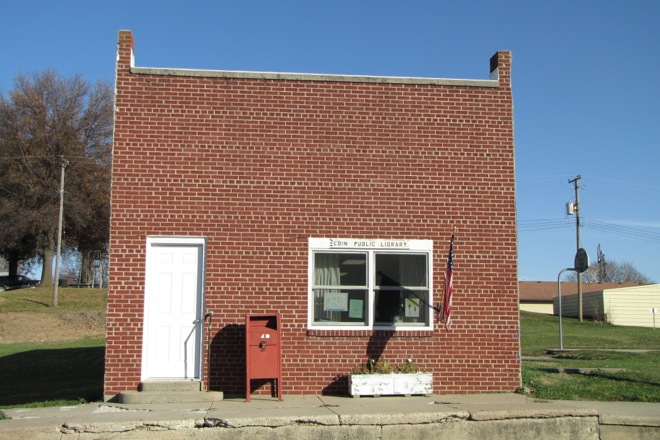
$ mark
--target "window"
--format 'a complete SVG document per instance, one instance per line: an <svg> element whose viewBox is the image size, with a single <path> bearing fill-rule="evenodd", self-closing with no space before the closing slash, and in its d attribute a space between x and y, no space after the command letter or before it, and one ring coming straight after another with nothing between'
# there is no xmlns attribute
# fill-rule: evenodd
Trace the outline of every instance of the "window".
<svg viewBox="0 0 660 440"><path fill-rule="evenodd" d="M409 329L432 328L431 266L432 240L364 240L342 239L310 239L310 272L309 327L317 329L330 328L353 329L384 328Z"/></svg>

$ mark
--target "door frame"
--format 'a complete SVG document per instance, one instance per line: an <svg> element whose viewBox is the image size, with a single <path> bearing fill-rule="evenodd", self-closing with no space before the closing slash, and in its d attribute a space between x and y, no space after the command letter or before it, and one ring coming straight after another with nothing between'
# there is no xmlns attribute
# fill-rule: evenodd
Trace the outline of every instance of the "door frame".
<svg viewBox="0 0 660 440"><path fill-rule="evenodd" d="M141 365L141 380L160 380L147 376L147 348L148 316L147 309L150 305L148 291L152 282L149 272L152 263L150 259L155 258L154 251L154 247L195 247L200 248L200 257L197 265L198 269L197 308L196 319L200 321L199 336L196 346L197 357L193 380L197 380L201 381L204 367L204 339L205 335L204 326L205 287L206 273L206 251L207 241L206 237L190 236L147 236L146 241L145 268L145 284L143 314L142 322L143 326L142 354ZM191 380L191 378L173 378L171 379Z"/></svg>

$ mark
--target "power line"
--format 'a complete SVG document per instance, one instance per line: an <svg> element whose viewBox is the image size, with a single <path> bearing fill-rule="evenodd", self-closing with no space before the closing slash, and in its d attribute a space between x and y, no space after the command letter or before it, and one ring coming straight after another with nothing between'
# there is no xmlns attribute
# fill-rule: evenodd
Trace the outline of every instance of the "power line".
<svg viewBox="0 0 660 440"><path fill-rule="evenodd" d="M585 227L616 235L648 241L656 242L660 243L660 233L657 233L640 229L622 226L593 219L584 219L586 220L584 224Z"/></svg>
<svg viewBox="0 0 660 440"><path fill-rule="evenodd" d="M638 228L620 225L595 219L582 217L581 219L582 225L587 228L597 230L611 234L645 241L660 242L660 233L650 231ZM518 233L542 231L546 230L567 228L574 226L566 219L557 218L553 219L535 219L518 221Z"/></svg>
<svg viewBox="0 0 660 440"><path fill-rule="evenodd" d="M560 229L573 226L567 219L536 219L532 220L520 221L518 223L518 228L519 232L540 231L545 230L556 229Z"/></svg>

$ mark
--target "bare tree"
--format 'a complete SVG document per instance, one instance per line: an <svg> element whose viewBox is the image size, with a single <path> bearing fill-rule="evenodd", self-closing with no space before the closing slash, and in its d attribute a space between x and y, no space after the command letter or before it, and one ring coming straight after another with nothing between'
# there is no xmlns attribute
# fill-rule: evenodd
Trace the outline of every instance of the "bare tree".
<svg viewBox="0 0 660 440"><path fill-rule="evenodd" d="M43 263L42 284L52 285L52 264L56 237L61 165L63 160L68 162L64 198L65 245L79 248L84 252L101 249L108 236L110 169L113 108L113 94L110 86L102 81L92 86L79 76L64 78L51 70L30 76L19 75L15 78L14 89L7 98L0 96L0 167L0 231L0 254L8 260L10 273L15 272L19 260L39 256Z"/></svg>
<svg viewBox="0 0 660 440"><path fill-rule="evenodd" d="M652 283L649 277L643 274L630 263L626 262L618 262L611 260L607 262L604 268L600 263L596 262L590 265L588 270L582 274L583 281L588 283L593 282L598 282L602 283L606 282L621 283L635 282L642 283ZM570 281L577 281L577 276L572 272L567 278Z"/></svg>

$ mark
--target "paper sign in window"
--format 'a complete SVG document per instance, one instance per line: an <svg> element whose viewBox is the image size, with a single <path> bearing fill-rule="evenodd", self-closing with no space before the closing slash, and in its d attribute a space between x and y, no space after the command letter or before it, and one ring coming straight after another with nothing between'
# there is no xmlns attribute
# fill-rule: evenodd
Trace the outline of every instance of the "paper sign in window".
<svg viewBox="0 0 660 440"><path fill-rule="evenodd" d="M418 318L420 315L420 308L419 310L420 298L406 298L405 303L405 317L414 318Z"/></svg>
<svg viewBox="0 0 660 440"><path fill-rule="evenodd" d="M324 311L329 312L344 312L348 310L348 292L326 292L324 295Z"/></svg>
<svg viewBox="0 0 660 440"><path fill-rule="evenodd" d="M350 299L349 318L363 319L363 315L364 301L359 299L352 299L351 301Z"/></svg>

